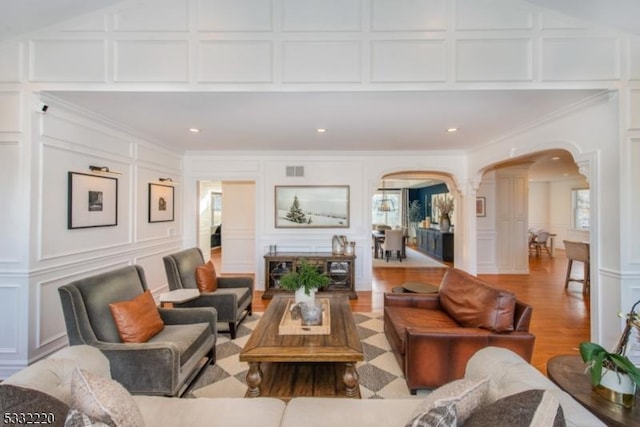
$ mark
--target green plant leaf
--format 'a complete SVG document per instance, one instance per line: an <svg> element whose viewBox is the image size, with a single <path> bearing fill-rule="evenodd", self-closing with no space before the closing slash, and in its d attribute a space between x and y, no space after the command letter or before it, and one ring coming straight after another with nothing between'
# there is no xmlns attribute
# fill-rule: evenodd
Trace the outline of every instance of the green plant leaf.
<svg viewBox="0 0 640 427"><path fill-rule="evenodd" d="M612 370L629 375L636 385L640 387L640 369L633 364L627 357L616 353L609 352L601 346L595 343L589 342L582 342L579 347L582 360L588 363L590 372L592 385L595 386L599 385L602 377L603 366Z"/></svg>
<svg viewBox="0 0 640 427"><path fill-rule="evenodd" d="M304 288L306 294L310 296L311 290L321 288L329 284L330 280L326 273L323 271L319 270L318 266L310 263L303 259L298 266L297 271L291 271L280 278L280 286L286 289L294 291L301 288Z"/></svg>

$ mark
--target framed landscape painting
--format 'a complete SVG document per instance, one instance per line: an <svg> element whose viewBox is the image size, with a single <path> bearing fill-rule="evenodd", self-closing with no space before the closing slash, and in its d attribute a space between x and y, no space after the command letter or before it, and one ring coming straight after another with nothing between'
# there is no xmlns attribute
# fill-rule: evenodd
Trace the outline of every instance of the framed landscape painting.
<svg viewBox="0 0 640 427"><path fill-rule="evenodd" d="M149 183L149 204L148 208L149 212L148 222L152 223L159 222L165 222L174 221L174 187L170 185L166 185L151 183Z"/></svg>
<svg viewBox="0 0 640 427"><path fill-rule="evenodd" d="M118 180L114 177L108 177L76 172L68 172L68 229L89 228L94 227L117 226L117 218Z"/></svg>
<svg viewBox="0 0 640 427"><path fill-rule="evenodd" d="M349 228L350 201L349 186L275 186L275 228Z"/></svg>

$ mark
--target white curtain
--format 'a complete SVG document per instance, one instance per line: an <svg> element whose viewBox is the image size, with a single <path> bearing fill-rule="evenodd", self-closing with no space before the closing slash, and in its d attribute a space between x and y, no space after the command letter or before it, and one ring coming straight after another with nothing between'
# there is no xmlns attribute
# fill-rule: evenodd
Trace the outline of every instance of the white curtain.
<svg viewBox="0 0 640 427"><path fill-rule="evenodd" d="M408 216L409 209L408 211L409 205L409 191L406 187L401 190L401 226L406 229L409 225Z"/></svg>

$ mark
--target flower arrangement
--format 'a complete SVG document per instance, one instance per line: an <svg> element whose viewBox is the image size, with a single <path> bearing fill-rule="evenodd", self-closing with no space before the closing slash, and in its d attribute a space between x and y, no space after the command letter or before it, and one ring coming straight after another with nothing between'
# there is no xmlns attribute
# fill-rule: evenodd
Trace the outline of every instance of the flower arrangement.
<svg viewBox="0 0 640 427"><path fill-rule="evenodd" d="M454 208L454 199L446 194L435 195L434 202L435 206L438 210L441 216L449 217L452 212L453 212Z"/></svg>

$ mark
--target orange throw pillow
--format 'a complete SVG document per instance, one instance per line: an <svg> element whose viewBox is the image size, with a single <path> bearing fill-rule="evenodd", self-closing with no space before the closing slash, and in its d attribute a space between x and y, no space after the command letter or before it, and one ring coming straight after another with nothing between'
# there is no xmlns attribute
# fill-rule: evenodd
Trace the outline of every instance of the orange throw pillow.
<svg viewBox="0 0 640 427"><path fill-rule="evenodd" d="M196 267L196 283L198 288L201 293L206 292L214 292L217 288L217 278L215 268L212 262L210 261L207 263Z"/></svg>
<svg viewBox="0 0 640 427"><path fill-rule="evenodd" d="M148 290L129 301L123 301L109 304L110 309L118 331L121 338L124 343L142 343L146 342L164 328L164 324L160 316L151 292Z"/></svg>

